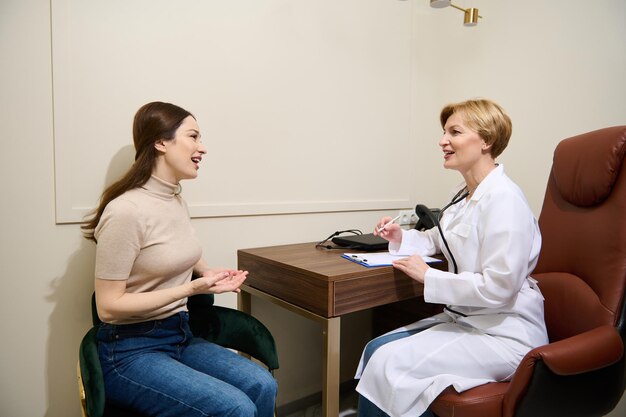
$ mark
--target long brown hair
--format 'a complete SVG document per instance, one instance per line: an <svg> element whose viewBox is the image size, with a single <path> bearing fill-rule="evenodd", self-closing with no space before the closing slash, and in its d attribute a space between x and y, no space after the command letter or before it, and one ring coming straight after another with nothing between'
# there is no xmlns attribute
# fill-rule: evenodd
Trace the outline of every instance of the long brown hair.
<svg viewBox="0 0 626 417"><path fill-rule="evenodd" d="M175 136L176 130L188 116L193 116L190 112L173 104L161 102L151 102L141 107L135 115L133 126L133 139L136 152L135 161L123 177L105 189L101 196L99 204L83 221L81 228L86 239L96 241L94 232L108 203L127 191L144 185L150 177L157 157L157 151L154 145L157 140L172 140Z"/></svg>

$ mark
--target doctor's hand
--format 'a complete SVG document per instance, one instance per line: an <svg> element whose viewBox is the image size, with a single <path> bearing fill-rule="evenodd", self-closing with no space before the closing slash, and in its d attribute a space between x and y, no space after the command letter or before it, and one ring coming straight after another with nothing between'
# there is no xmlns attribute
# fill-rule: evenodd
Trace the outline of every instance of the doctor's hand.
<svg viewBox="0 0 626 417"><path fill-rule="evenodd" d="M426 271L431 267L418 255L412 255L410 257L394 261L393 263L393 267L403 272L410 277L420 283L424 284L424 278Z"/></svg>
<svg viewBox="0 0 626 417"><path fill-rule="evenodd" d="M402 240L402 231L399 225L394 223L388 224L393 218L387 216L382 218L381 218L375 227L373 234L381 237L392 243L400 244Z"/></svg>

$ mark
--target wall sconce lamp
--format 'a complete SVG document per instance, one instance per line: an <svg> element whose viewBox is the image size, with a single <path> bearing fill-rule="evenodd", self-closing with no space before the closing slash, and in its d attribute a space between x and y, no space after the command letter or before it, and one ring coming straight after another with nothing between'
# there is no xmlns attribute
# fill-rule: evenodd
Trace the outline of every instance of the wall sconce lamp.
<svg viewBox="0 0 626 417"><path fill-rule="evenodd" d="M430 0L430 6L434 8L442 8L450 6L456 9L464 12L464 26L476 26L479 18L483 18L478 13L478 8L472 8L464 9L451 3L451 0Z"/></svg>

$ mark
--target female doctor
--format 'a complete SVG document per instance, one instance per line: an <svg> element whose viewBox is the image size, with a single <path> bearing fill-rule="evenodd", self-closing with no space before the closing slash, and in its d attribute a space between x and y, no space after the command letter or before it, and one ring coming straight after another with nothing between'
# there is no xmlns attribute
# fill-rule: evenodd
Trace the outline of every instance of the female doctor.
<svg viewBox="0 0 626 417"><path fill-rule="evenodd" d="M480 99L447 105L440 114L443 136L440 141L445 168L456 170L463 176L464 182L449 204L442 209L439 225L427 231L403 230L396 224L387 224L392 219L384 216L373 231L389 241L390 252L408 257L395 262L393 266L424 285L425 302L445 304L444 313L414 323L372 340L365 348L357 371L360 417L377 416L409 416L432 415L427 408L448 385L460 392L485 383L509 379L526 353L534 347L548 343L543 311L543 297L530 275L537 262L541 241L538 225L521 190L504 172L504 167L495 161L508 144L512 128L510 119L500 106L491 101ZM450 264L447 272L431 268L420 257L442 252Z"/></svg>

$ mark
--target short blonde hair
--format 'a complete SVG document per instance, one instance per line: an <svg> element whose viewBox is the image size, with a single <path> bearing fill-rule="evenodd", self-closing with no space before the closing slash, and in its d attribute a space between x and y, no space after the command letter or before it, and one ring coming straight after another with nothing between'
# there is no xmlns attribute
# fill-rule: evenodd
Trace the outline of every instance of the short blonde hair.
<svg viewBox="0 0 626 417"><path fill-rule="evenodd" d="M449 117L455 114L459 114L467 125L472 129L490 146L489 151L491 155L494 159L502 153L507 146L512 132L512 123L510 118L500 106L491 100L483 99L474 99L456 103L450 104L444 107L441 112L440 117L441 126L444 127Z"/></svg>

